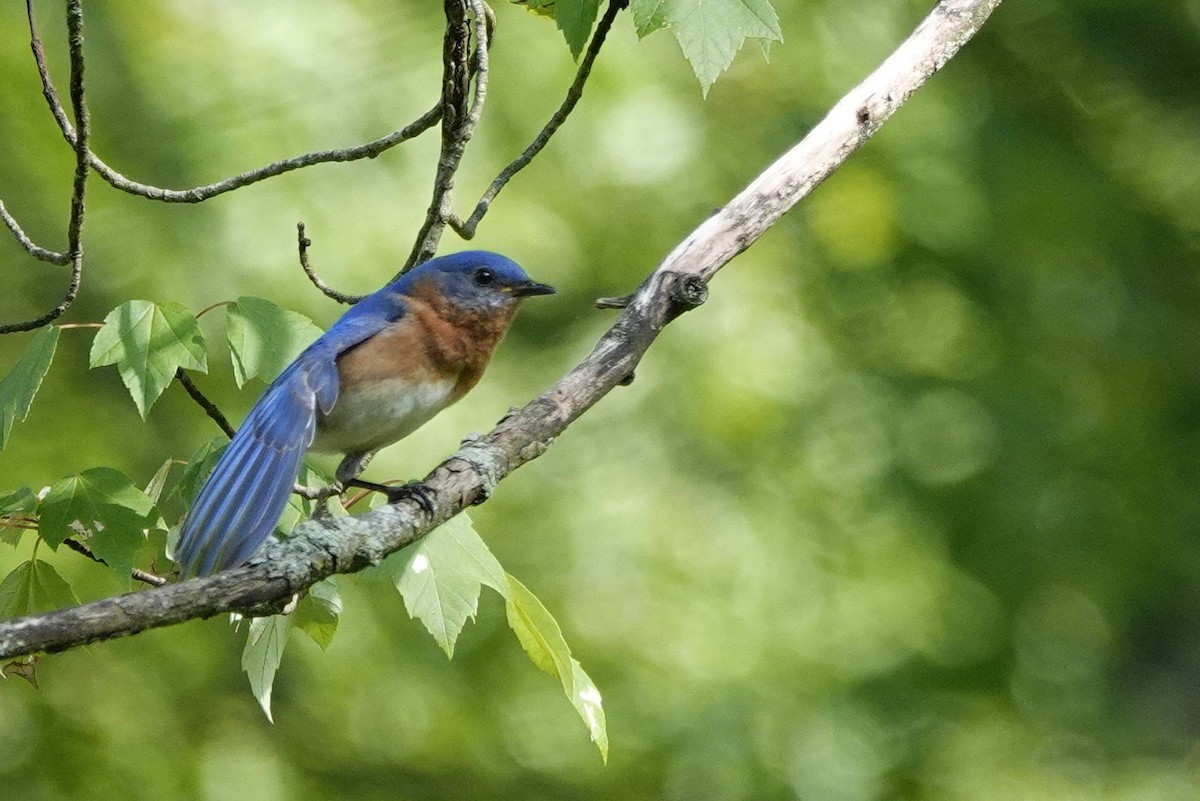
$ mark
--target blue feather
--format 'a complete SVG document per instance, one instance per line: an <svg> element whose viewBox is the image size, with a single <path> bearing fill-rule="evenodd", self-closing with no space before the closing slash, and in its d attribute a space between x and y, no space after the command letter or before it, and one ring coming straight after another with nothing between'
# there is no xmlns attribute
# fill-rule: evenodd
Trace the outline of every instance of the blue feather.
<svg viewBox="0 0 1200 801"><path fill-rule="evenodd" d="M304 451L315 436L317 408L333 408L339 390L335 356L369 336L387 323L375 314L347 315L292 363L267 389L221 456L184 521L174 555L184 575L205 575L243 562L269 536L284 509L300 469Z"/></svg>
<svg viewBox="0 0 1200 801"><path fill-rule="evenodd" d="M297 479L305 451L312 445L320 420L334 409L341 391L338 362L341 355L396 323L406 312L404 296L420 282L433 281L443 297L461 309L486 314L502 308L511 316L512 305L522 296L553 293L553 288L532 281L516 263L494 253L471 251L434 259L409 271L353 306L274 380L251 411L217 463L184 520L174 555L185 576L212 573L244 562L273 531ZM370 442L369 432L362 442Z"/></svg>

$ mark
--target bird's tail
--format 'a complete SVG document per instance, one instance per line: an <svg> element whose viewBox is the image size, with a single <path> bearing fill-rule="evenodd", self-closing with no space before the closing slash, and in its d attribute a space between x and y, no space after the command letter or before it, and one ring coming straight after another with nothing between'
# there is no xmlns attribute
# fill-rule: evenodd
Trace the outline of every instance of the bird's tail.
<svg viewBox="0 0 1200 801"><path fill-rule="evenodd" d="M315 428L316 395L304 370L295 368L280 376L260 399L218 461L183 522L174 557L184 576L205 575L240 564L251 556L273 530L286 505L298 475L305 450L311 442Z"/></svg>

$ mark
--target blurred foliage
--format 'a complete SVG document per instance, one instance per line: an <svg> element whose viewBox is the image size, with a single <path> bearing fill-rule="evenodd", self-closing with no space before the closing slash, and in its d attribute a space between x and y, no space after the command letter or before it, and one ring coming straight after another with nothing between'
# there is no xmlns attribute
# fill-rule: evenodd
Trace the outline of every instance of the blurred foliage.
<svg viewBox="0 0 1200 801"><path fill-rule="evenodd" d="M554 685L527 667L496 596L487 596L449 661L393 594L353 577L338 584L345 613L329 651L297 639L274 682L274 726L263 719L239 669L241 638L222 620L193 623L43 659L37 690L15 677L0 683L0 796L26 799L607 798L634 799L1190 799L1200 797L1200 531L1200 280L1200 5L1183 0L1145 6L1103 0L1004 3L981 34L824 187L715 279L711 301L664 332L629 388L616 391L478 509L474 521L503 565L544 600L604 696L612 751L605 768ZM784 38L768 62L744 52L704 100L676 42L619 20L578 109L554 143L498 198L476 243L514 256L561 295L526 309L480 388L371 466L377 479L414 476L575 364L610 318L590 301L630 290L685 233L793 142L909 32L930 3L817 0L778 4ZM368 140L417 117L437 95L441 19L437 4L406 2L240 4L197 1L88 6L88 69L96 151L117 168L145 181L182 188L294 153ZM94 322L131 297L199 308L248 295L265 297L327 325L340 311L305 281L296 263L294 223L305 220L320 274L344 292L369 292L394 273L426 208L437 142L430 135L368 162L312 167L193 207L156 204L91 183L83 292L69 321ZM107 464L142 482L219 433L176 385L168 388L142 421L114 369L88 370L89 333L67 329L35 403L0 455L0 490L41 486ZM43 106L18 3L0 7L0 197L39 243L62 247L72 158ZM456 188L460 211L549 116L571 78L571 55L545 19L500 6L487 111ZM66 278L0 236L0 320L24 318L54 305ZM86 600L122 590L113 574L65 550L41 552ZM239 390L227 358L211 351L201 385L238 421L261 385ZM60 8L37 3L52 68L66 75ZM0 364L15 364L30 337L0 339ZM0 539L0 574L31 559ZM220 314L200 319L206 338L219 338Z"/></svg>

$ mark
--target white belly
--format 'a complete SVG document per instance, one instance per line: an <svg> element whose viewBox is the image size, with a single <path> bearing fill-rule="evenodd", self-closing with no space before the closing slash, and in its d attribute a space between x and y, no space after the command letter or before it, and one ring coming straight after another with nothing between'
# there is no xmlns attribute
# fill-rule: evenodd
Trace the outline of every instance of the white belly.
<svg viewBox="0 0 1200 801"><path fill-rule="evenodd" d="M330 414L320 419L312 449L325 452L356 453L376 450L399 440L416 430L449 404L454 385L452 380L416 383L397 379L376 382L340 396Z"/></svg>

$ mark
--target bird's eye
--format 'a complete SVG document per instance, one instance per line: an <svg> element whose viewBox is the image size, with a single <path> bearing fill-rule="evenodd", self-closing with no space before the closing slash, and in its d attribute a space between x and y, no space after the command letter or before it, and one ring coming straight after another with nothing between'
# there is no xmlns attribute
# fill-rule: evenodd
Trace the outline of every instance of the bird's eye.
<svg viewBox="0 0 1200 801"><path fill-rule="evenodd" d="M496 275L493 270L486 268L478 268L473 272L472 276L475 283L480 286L490 286L496 281Z"/></svg>

